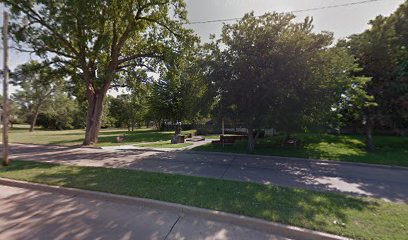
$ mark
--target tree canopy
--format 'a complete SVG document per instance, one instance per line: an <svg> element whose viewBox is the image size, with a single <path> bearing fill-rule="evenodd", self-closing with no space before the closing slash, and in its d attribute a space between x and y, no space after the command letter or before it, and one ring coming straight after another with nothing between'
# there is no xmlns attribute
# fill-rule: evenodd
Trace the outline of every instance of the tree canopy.
<svg viewBox="0 0 408 240"><path fill-rule="evenodd" d="M408 16L408 2L405 2L392 14L388 18L380 15L370 21L370 28L360 34L356 34L349 37L344 44L357 59L362 69L358 75L372 78L367 84L365 88L368 94L374 98L375 104L365 108L360 120L365 122L369 130L377 126L394 130L408 128L408 83L407 78L408 38L407 32Z"/></svg>
<svg viewBox="0 0 408 240"><path fill-rule="evenodd" d="M76 0L53 0L49 1L13 0L1 0L11 9L12 15L11 29L13 38L22 50L34 53L48 62L80 76L86 89L86 95L88 103L87 120L87 126L84 143L85 145L96 143L100 126L103 104L108 89L124 75L144 72L154 70L159 67L158 63L173 55L177 55L178 51L187 46L192 32L181 25L186 22L185 3L181 0L171 0L167 1L153 0L138 1L130 0L92 0L88 1Z"/></svg>
<svg viewBox="0 0 408 240"><path fill-rule="evenodd" d="M340 97L350 83L350 72L354 64L354 60L344 49L331 48L332 40L332 34L327 32L313 33L312 19L307 18L301 23L294 21L295 16L291 14L269 13L257 18L251 13L244 16L238 23L224 26L220 39L212 43L211 57L215 63L210 66L209 77L210 81L216 85L216 95L225 113L233 114L248 128L249 144L249 149L253 150L256 140L253 131L268 126L280 127L288 133L305 127L314 121L322 120L325 113L329 112L331 107Z"/></svg>
<svg viewBox="0 0 408 240"><path fill-rule="evenodd" d="M51 102L52 97L59 91L62 91L64 80L63 81L64 75L60 72L36 61L31 61L21 65L20 64L12 74L13 84L20 87L12 96L14 102L20 106L25 113L25 117L30 124L30 131L34 130L38 116Z"/></svg>

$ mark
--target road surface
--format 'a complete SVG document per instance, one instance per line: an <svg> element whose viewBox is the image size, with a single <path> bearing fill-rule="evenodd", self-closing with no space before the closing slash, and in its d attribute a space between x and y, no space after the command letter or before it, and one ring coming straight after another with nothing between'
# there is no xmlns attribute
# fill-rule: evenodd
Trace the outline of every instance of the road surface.
<svg viewBox="0 0 408 240"><path fill-rule="evenodd" d="M329 162L274 157L228 154L214 154L202 152L193 153L186 151L171 152L149 151L144 151L132 149L98 149L45 145L13 144L11 148L11 157L17 159L85 166L95 166L119 168L127 168L148 171L182 174L260 183L302 188L323 191L336 192L348 194L370 196L391 201L408 203L408 169L383 167L364 165L353 165L342 163L337 161Z"/></svg>
<svg viewBox="0 0 408 240"><path fill-rule="evenodd" d="M146 239L153 240L175 239L180 240L184 239L211 240L241 239L282 240L286 238L255 230L225 223L210 221L202 217L187 215L180 215L174 212L153 209L141 206L127 205L100 200L96 200L75 196L69 196L55 193L45 192L5 186L0 186L0 239L15 240L34 240L89 239L108 240L112 239L123 240L133 239L142 240Z"/></svg>

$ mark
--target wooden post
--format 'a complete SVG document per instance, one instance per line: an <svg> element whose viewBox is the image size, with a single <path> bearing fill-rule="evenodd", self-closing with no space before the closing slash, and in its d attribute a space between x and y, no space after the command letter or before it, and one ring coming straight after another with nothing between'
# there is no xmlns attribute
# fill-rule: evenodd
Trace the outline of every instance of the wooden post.
<svg viewBox="0 0 408 240"><path fill-rule="evenodd" d="M225 133L224 124L224 118L222 118L222 135L226 134Z"/></svg>
<svg viewBox="0 0 408 240"><path fill-rule="evenodd" d="M8 84L9 78L8 55L8 13L4 10L3 23L3 49L4 57L3 61L4 65L3 70L4 77L3 86L3 110L2 114L3 126L3 137L2 141L3 145L3 166L8 166L10 163L9 159L8 144L8 127L9 123L8 96Z"/></svg>

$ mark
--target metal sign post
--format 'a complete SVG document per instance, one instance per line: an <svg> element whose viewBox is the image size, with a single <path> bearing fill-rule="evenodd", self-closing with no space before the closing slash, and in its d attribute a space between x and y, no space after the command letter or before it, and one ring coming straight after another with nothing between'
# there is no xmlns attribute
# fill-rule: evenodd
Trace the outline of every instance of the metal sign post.
<svg viewBox="0 0 408 240"><path fill-rule="evenodd" d="M2 113L3 131L3 137L2 141L3 149L3 166L8 166L10 163L9 159L8 144L8 128L9 124L8 95L8 83L9 79L8 54L8 13L4 10L3 25L3 51L4 55L3 64L4 62L3 73L4 77L3 84L3 109Z"/></svg>

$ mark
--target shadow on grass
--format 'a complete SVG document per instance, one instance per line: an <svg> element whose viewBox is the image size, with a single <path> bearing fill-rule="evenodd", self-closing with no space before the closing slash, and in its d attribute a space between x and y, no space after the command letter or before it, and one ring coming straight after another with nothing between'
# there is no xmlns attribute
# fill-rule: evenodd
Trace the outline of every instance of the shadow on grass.
<svg viewBox="0 0 408 240"><path fill-rule="evenodd" d="M339 136L324 134L320 135L312 134L300 134L296 136L301 140L301 145L297 147L281 147L282 136L269 137L258 141L254 154L288 157L295 157L315 159L334 160L390 165L408 166L408 137L382 136L375 136L374 141L377 148L371 152L366 151L363 137L354 135ZM234 145L225 147L210 144L197 147L193 150L202 151L230 152L243 153L249 153L247 150L247 141L238 141Z"/></svg>
<svg viewBox="0 0 408 240"><path fill-rule="evenodd" d="M15 161L12 166L0 169L0 176L10 178L48 184L92 190L147 198L172 202L193 206L246 215L327 232L355 237L366 233L357 231L353 223L366 215L375 212L382 207L378 201L332 193L324 193L306 190L257 184L168 174L143 172L134 170L68 166L42 163ZM374 226L357 226L361 228ZM333 224L334 220L340 224Z"/></svg>
<svg viewBox="0 0 408 240"><path fill-rule="evenodd" d="M167 140L171 139L172 133L166 132L159 132L151 130L147 130L142 132L128 132L124 130L123 131L119 131L99 132L98 145L119 145L136 143L147 142L153 142ZM48 144L55 145L80 145L84 138L84 132L80 133L66 133L58 134L58 136L53 136L56 137L61 136L60 140L49 140ZM125 134L125 141L122 143L117 143L117 136L121 136ZM78 136L78 138L72 139L64 139L64 136Z"/></svg>
<svg viewBox="0 0 408 240"><path fill-rule="evenodd" d="M120 135L124 135L125 137L124 142L120 145L126 144L130 144L148 142L166 141L171 139L171 137L175 134L172 132L167 131L163 132L160 132L156 130L142 130L144 131L124 132L118 132L121 134L112 134L112 132L106 132L106 134L100 134L99 140L98 140L100 145L109 144L117 144L116 139L116 137ZM106 136L108 135L114 135L112 136Z"/></svg>

